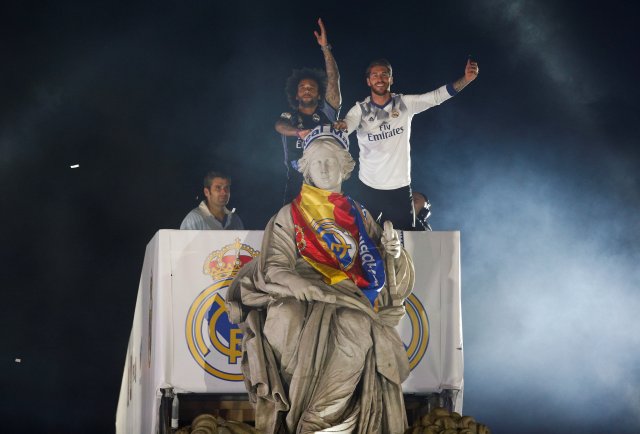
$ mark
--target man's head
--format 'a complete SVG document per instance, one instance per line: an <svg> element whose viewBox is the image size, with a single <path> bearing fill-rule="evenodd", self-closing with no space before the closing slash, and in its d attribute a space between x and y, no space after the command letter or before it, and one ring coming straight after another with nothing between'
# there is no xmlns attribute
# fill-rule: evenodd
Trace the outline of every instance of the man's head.
<svg viewBox="0 0 640 434"><path fill-rule="evenodd" d="M431 226L427 220L431 215L431 204L428 197L421 193L417 191L412 191L411 195L413 198L413 214L415 218L414 224L417 228L421 228L421 226L424 230L431 231Z"/></svg>
<svg viewBox="0 0 640 434"><path fill-rule="evenodd" d="M286 81L285 90L289 104L295 109L302 108L315 108L324 97L327 85L327 77L325 72L317 69L304 68L299 70L294 70L292 74Z"/></svg>
<svg viewBox="0 0 640 434"><path fill-rule="evenodd" d="M414 209L416 214L418 214L422 209L426 207L429 202L425 195L419 192L413 190L412 194Z"/></svg>
<svg viewBox="0 0 640 434"><path fill-rule="evenodd" d="M207 204L210 209L222 208L226 206L230 198L230 189L231 181L230 177L220 172L210 171L205 176L203 182L203 189Z"/></svg>
<svg viewBox="0 0 640 434"><path fill-rule="evenodd" d="M366 71L366 80L367 84L371 89L372 93L380 96L384 96L390 92L390 88L393 83L392 68L390 63L385 59L378 59L370 63Z"/></svg>
<svg viewBox="0 0 640 434"><path fill-rule="evenodd" d="M312 143L304 152L302 157L298 162L299 171L303 174L305 182L318 188L335 192L341 192L341 185L343 181L349 178L355 166L355 163L349 152L333 140L328 138L320 138Z"/></svg>
<svg viewBox="0 0 640 434"><path fill-rule="evenodd" d="M414 209L414 214L416 221L421 223L426 229L431 230L431 228L427 221L431 214L430 207L431 209L431 205L426 195L417 191L413 191L412 194Z"/></svg>

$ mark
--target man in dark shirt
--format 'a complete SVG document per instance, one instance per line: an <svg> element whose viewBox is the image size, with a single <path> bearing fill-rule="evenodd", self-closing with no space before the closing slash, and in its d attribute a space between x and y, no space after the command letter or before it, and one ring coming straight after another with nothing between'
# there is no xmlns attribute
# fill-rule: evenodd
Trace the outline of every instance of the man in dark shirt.
<svg viewBox="0 0 640 434"><path fill-rule="evenodd" d="M341 98L338 67L331 51L332 46L328 43L323 21L319 19L320 32L313 31L324 55L326 72L320 70L305 68L298 70L294 70L292 75L287 79L285 89L289 103L294 111L282 113L280 117L275 124L276 131L281 134L284 152L284 162L287 169L287 182L284 197L284 204L288 203L299 194L303 178L297 169L297 160L302 157L303 140L310 131L318 125L333 124L338 118L338 114L341 104Z"/></svg>

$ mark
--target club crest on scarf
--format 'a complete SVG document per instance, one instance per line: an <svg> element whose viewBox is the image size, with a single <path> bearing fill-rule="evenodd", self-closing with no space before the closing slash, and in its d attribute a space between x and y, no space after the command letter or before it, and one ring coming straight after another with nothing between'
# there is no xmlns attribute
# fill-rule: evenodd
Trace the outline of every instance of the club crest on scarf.
<svg viewBox="0 0 640 434"><path fill-rule="evenodd" d="M385 283L385 274L384 265L380 252L367 233L365 228L363 210L349 197L311 186L304 183L300 195L293 201L291 210L296 236L296 245L301 256L315 269L322 274L328 284L332 285L346 279L351 279L363 292L372 304Z"/></svg>
<svg viewBox="0 0 640 434"><path fill-rule="evenodd" d="M336 225L335 220L328 218L318 221L313 221L312 226L314 230L324 241L329 249L335 256L339 263L341 268L348 271L353 265L357 252L357 243L349 232Z"/></svg>

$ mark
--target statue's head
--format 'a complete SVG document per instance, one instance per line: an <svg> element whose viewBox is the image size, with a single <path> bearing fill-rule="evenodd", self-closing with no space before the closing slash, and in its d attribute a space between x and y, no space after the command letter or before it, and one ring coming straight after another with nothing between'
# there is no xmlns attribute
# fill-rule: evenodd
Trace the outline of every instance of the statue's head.
<svg viewBox="0 0 640 434"><path fill-rule="evenodd" d="M303 156L298 162L298 169L303 174L305 183L329 191L340 193L342 182L350 177L351 173L355 167L355 163L349 152L336 140L329 137L320 137L312 142L303 152Z"/></svg>

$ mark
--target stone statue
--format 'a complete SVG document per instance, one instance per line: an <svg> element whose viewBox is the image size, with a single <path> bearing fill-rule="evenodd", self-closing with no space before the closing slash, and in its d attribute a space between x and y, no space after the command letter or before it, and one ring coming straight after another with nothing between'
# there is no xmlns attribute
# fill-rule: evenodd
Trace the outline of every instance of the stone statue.
<svg viewBox="0 0 640 434"><path fill-rule="evenodd" d="M413 288L414 270L411 258L402 248L392 227L381 228L359 204L341 193L341 185L354 168L353 160L340 141L325 135L309 144L298 164L305 180L301 194L277 213L266 226L260 255L240 270L229 289L227 305L231 321L240 324L243 331L242 352L242 370L248 392L256 410L256 428L263 433L402 433L408 427L401 385L410 373L406 351L395 327L405 312L403 302Z"/></svg>

